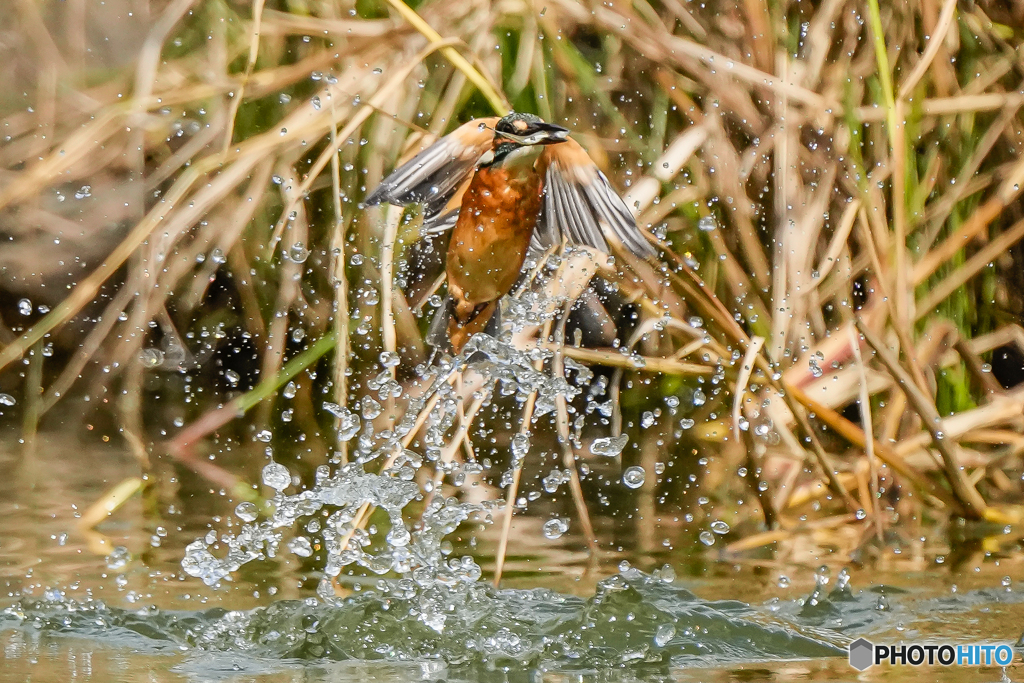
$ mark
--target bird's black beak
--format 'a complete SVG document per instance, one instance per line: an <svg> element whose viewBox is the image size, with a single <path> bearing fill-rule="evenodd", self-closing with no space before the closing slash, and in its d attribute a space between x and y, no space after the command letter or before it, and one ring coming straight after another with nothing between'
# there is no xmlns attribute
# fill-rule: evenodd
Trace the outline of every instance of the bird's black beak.
<svg viewBox="0 0 1024 683"><path fill-rule="evenodd" d="M498 134L521 145L525 146L542 144L543 145L560 143L566 141L570 132L569 130L559 125L543 122L532 122L521 134L514 134L500 131Z"/></svg>
<svg viewBox="0 0 1024 683"><path fill-rule="evenodd" d="M567 139L570 132L567 128L554 124L541 122L535 125L538 130L530 133L529 137L533 138L537 138L537 141L531 144L553 144L563 142Z"/></svg>

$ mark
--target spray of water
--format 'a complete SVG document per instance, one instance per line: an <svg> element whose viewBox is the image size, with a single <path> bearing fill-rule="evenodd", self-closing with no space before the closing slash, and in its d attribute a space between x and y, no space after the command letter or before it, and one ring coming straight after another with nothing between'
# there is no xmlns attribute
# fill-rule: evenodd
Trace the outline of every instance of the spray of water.
<svg viewBox="0 0 1024 683"><path fill-rule="evenodd" d="M484 471L481 463L469 458L463 461L453 457L465 433L460 428L464 400L455 387L459 383L481 405L495 395L512 396L523 405L535 393L534 420L555 410L557 395L572 400L588 386L593 374L581 367L574 375L574 383L537 368L537 362L549 359L552 352L537 348L521 350L504 340L482 334L474 337L460 356L420 370L424 393L410 400L394 428L375 431L372 419L381 413L380 403L368 396L361 401L361 416L331 403L326 408L341 419L339 439L349 441L351 461L340 465L340 454L335 457L335 466L319 466L314 486L293 494L284 493L292 484L292 475L285 466L272 461L263 469L263 483L276 491L264 519L257 518L255 505L243 502L235 512L242 523L239 531L218 536L212 533L188 545L181 565L186 573L214 586L227 579L246 563L275 557L280 551L285 532L295 529L300 519L315 516L323 521L314 526L327 556L318 593L323 600L333 600L332 578L354 564L378 575L396 575L418 589L474 583L482 574L473 557L448 557L442 551L444 538L469 519L490 523L494 511L505 504L501 499L466 502L439 494L441 474L457 483ZM521 433L512 440L510 464L501 479L507 481L529 454L529 437ZM386 513L391 523L381 542L365 529L363 523L371 506ZM373 381L382 400L400 397L401 391L386 369ZM304 557L311 555L313 542L300 534L285 545L289 551ZM444 626L440 611L426 609L420 619L435 628ZM409 447L419 433L422 454ZM414 503L420 509L414 521L408 508Z"/></svg>

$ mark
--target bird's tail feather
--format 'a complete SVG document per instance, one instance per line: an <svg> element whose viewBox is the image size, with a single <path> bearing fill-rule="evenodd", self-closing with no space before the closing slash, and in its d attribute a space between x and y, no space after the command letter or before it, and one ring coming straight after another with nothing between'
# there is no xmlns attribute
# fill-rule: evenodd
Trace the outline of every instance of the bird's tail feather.
<svg viewBox="0 0 1024 683"><path fill-rule="evenodd" d="M481 332L497 337L500 333L502 325L499 301L491 302L469 321L463 324L458 323L454 318L455 306L451 297L446 297L444 303L436 312L428 329L426 342L438 351L459 353L474 333Z"/></svg>

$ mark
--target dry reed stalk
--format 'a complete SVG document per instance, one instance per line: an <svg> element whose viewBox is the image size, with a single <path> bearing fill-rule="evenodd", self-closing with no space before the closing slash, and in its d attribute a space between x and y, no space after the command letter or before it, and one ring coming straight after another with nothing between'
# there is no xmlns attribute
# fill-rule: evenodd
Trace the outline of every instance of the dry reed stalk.
<svg viewBox="0 0 1024 683"><path fill-rule="evenodd" d="M152 230L164 220L164 211L172 211L179 208L184 197L201 175L217 166L216 160L207 159L189 168L165 195L160 203L148 212L145 216L117 246L101 265L76 285L69 296L15 342L0 350L0 369L21 356L27 348L72 317L93 299L98 289L148 237ZM217 176L217 181L202 189L187 209L180 211L188 217L200 214L218 201L229 188L234 186L259 160L255 153L238 158ZM195 211L196 206L202 207L201 211Z"/></svg>
<svg viewBox="0 0 1024 683"><path fill-rule="evenodd" d="M280 140L271 141L268 133L239 144L231 155L220 154L205 158L185 171L161 200L135 227L98 268L78 284L67 298L17 341L0 350L0 369L17 358L30 346L74 315L93 298L99 287L148 236L152 229L166 218L163 212L178 210L187 193L202 175L221 166L224 157L232 157L232 162L217 177L218 182L200 190L195 199L176 218L179 232L192 223L207 209L223 196L224 191L255 165L259 155L269 147L280 144ZM427 49L389 81L393 88L420 61L438 46ZM295 140L305 129L301 120L312 118L304 114L287 118L297 126L294 132L279 137ZM319 165L296 194L301 196L307 189L311 178L322 169L333 153L333 148L329 154L321 155ZM0 206L18 196L10 185L0 191ZM31 184L44 173L27 176ZM344 129L339 138L348 137ZM371 110L363 109L367 117Z"/></svg>
<svg viewBox="0 0 1024 683"><path fill-rule="evenodd" d="M748 469L750 487L759 500L765 525L769 528L774 528L778 523L777 509L773 502L774 496L769 483L763 476L764 459L758 452L758 446L755 442L748 423L746 427L741 426L741 418L743 411L743 404L751 401L746 396L747 388L755 366L755 360L764 345L765 338L756 336L751 338L740 364L740 368L735 383L732 411L732 432L736 446L745 450L745 459Z"/></svg>
<svg viewBox="0 0 1024 683"><path fill-rule="evenodd" d="M554 396L557 416L558 438L563 454L563 465L570 474L570 488L575 508L580 521L584 537L591 555L592 561L596 559L599 549L598 540L587 507L577 466L577 457L574 451L569 431L569 422L566 398L563 393L559 392ZM562 350L564 346L564 331L572 300L568 300L565 305L562 316L555 333L556 350L552 359L552 372L554 377L565 379L565 368Z"/></svg>
<svg viewBox="0 0 1024 683"><path fill-rule="evenodd" d="M277 376L284 362L285 350L290 332L290 312L300 294L300 284L305 258L298 262L290 257L292 245L303 245L307 242L308 227L305 207L295 200L298 207L288 221L287 239L292 244L281 250L281 279L267 328L259 376L267 378ZM281 190L285 202L294 201L294 191L297 184L297 172L282 163L276 170L282 179ZM257 425L266 425L269 421L274 402L263 402L255 419Z"/></svg>
<svg viewBox="0 0 1024 683"><path fill-rule="evenodd" d="M1017 198L1021 190L1021 184L1024 180L1024 158L1015 163L994 196L984 202L956 232L932 249L915 265L912 283L919 286L938 269L940 265L952 258L956 253L981 234L995 219L999 217L1010 202Z"/></svg>
<svg viewBox="0 0 1024 683"><path fill-rule="evenodd" d="M559 347L555 342L543 343L542 347L553 351L559 348L564 356L588 363L638 372L644 372L679 375L711 375L715 368L707 365L681 362L674 359L640 355L636 354L624 355L621 351L610 349L594 349L563 346ZM704 347L701 342L694 350Z"/></svg>
<svg viewBox="0 0 1024 683"><path fill-rule="evenodd" d="M333 311L334 333L338 341L332 365L333 394L334 402L342 406L348 406L349 337L348 330L349 325L348 280L346 274L346 244L347 222L342 212L341 197L340 163L337 152L331 156L331 176L332 206L334 218L330 241L330 257L328 269L328 276L333 292ZM347 442L339 441L335 444L339 454L340 464L344 465L348 463ZM331 147L339 148L336 127L331 125ZM331 117L332 121L338 119L333 98L330 102ZM340 418L335 417L334 428L336 433L340 425Z"/></svg>
<svg viewBox="0 0 1024 683"><path fill-rule="evenodd" d="M944 434L948 434L948 438L958 442L969 432L993 427L997 425L1011 423L1024 416L1024 397L1018 392L1014 395L1004 395L996 397L988 404L943 419ZM923 432L901 441L893 450L902 457L906 457L910 453L926 446L931 442L930 433Z"/></svg>
<svg viewBox="0 0 1024 683"><path fill-rule="evenodd" d="M491 82L484 77L481 73L450 45L427 23L412 9L401 0L386 0L398 13L442 52L461 73L473 83L490 103L495 112L502 115L508 111L507 104Z"/></svg>
<svg viewBox="0 0 1024 683"><path fill-rule="evenodd" d="M866 341L874 350L877 356L897 381L911 405L921 418L924 425L930 434L935 447L943 457L944 471L956 497L966 515L980 519L986 517L987 507L977 490L967 482L957 462L957 457L951 445L946 439L942 421L931 401L916 386L907 371L902 368L883 342L858 319L857 327Z"/></svg>
<svg viewBox="0 0 1024 683"><path fill-rule="evenodd" d="M985 367L981 359L963 338L957 335L954 344L954 348L970 374L988 396L986 398L994 397L1003 393L1002 387L992 374L990 370Z"/></svg>
<svg viewBox="0 0 1024 683"><path fill-rule="evenodd" d="M868 471L869 481L867 487L862 487L862 492L870 490L870 504L865 507L870 507L877 537L881 540L883 532L883 525L879 500L878 474L874 444L875 440L867 375L860 348L860 342L853 326L847 326L849 341L860 382L859 387L858 401L864 438L864 448Z"/></svg>
<svg viewBox="0 0 1024 683"><path fill-rule="evenodd" d="M495 554L495 572L493 580L494 587L499 587L505 563L513 516L516 504L516 499L521 479L523 464L512 462L512 479L506 494L506 510L502 522L502 526L498 544ZM537 391L532 391L525 401L519 433L529 437L536 404ZM545 340L549 338L551 333L552 320L548 318L541 334L541 339ZM533 368L539 372L543 369L544 361L539 359L534 362Z"/></svg>
<svg viewBox="0 0 1024 683"><path fill-rule="evenodd" d="M1001 254L1006 252L1024 238L1024 220L1019 220L1011 227L1002 232L943 280L933 287L929 288L927 293L918 304L916 319L919 320L932 311L936 306L969 280L978 274Z"/></svg>
<svg viewBox="0 0 1024 683"><path fill-rule="evenodd" d="M402 207L389 206L386 213L384 233L381 248L381 316L383 347L385 352L395 353L397 349L396 322L393 310L394 304L394 271L395 243L397 239L397 229L403 213ZM396 371L393 365L389 370L393 380Z"/></svg>
<svg viewBox="0 0 1024 683"><path fill-rule="evenodd" d="M855 513L828 517L810 522L805 522L793 527L773 530L751 535L726 545L726 553L740 553L782 541L813 530L829 529L858 521Z"/></svg>
<svg viewBox="0 0 1024 683"><path fill-rule="evenodd" d="M262 13L262 34L267 35L305 35L334 36L364 40L382 39L387 37L394 38L395 34L410 31L390 19L375 20L371 19L348 20L308 15L300 15L272 9L264 9Z"/></svg>
<svg viewBox="0 0 1024 683"><path fill-rule="evenodd" d="M238 90L234 93L228 109L226 129L223 142L222 152L226 154L232 142L235 122L239 108L245 96L245 89L256 65L259 52L261 29L265 0L253 0L252 9L253 18L251 32L249 50L245 69L238 86Z"/></svg>
<svg viewBox="0 0 1024 683"><path fill-rule="evenodd" d="M262 198L270 181L273 168L272 159L266 159L253 170L248 185L240 196L240 201L231 213L222 220L217 215L195 238L189 248L178 261L176 270L162 277L164 286L170 291L185 276L200 254L220 252L227 255L229 265L235 276L246 319L253 327L259 338L266 338L266 333L253 288L244 284L250 277L251 270L244 258L243 235L262 203ZM193 277L193 285L180 300L180 305L184 312L189 312L200 306L203 298L219 267L218 258L206 258ZM232 259L238 259L237 263L231 265Z"/></svg>

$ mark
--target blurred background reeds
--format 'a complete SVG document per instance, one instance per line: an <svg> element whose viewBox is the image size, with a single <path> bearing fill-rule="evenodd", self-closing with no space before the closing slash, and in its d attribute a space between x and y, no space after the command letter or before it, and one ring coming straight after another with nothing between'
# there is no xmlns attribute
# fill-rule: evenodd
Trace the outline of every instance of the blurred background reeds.
<svg viewBox="0 0 1024 683"><path fill-rule="evenodd" d="M28 459L37 433L65 430L123 440L158 495L185 497L214 485L236 499L254 496L267 442L293 444L281 457L306 477L344 449L337 424L389 381L415 395L418 367L430 358L423 336L435 301L441 244L420 239L418 210L359 206L361 199L397 164L465 120L516 109L568 126L623 195L661 254L659 263L575 253L548 264L547 292L593 314L604 334L577 334L543 322L561 310L558 302L514 338L556 352L547 372L589 367L607 387L607 404L559 406L550 433L565 475L643 467L647 478L636 490L610 494L587 476L574 499L596 509L625 494L641 520L730 519L733 552L749 552L799 530L844 527L849 552L868 547L901 520L962 518L1000 525L1019 520L1024 442L1024 270L1022 264L1024 156L1024 3L976 0L730 2L515 0L404 3L398 0L11 0L0 7L0 320L0 421L23 441ZM521 409L469 390L462 394L467 418L447 434L455 450L506 464ZM618 459L595 457L585 444L622 433L630 438ZM400 418L406 398L383 400L380 430ZM171 471L196 473L193 492L170 488ZM552 465L524 464L535 489ZM640 524L632 542L655 546L654 534ZM581 431L568 415L595 414Z"/></svg>

